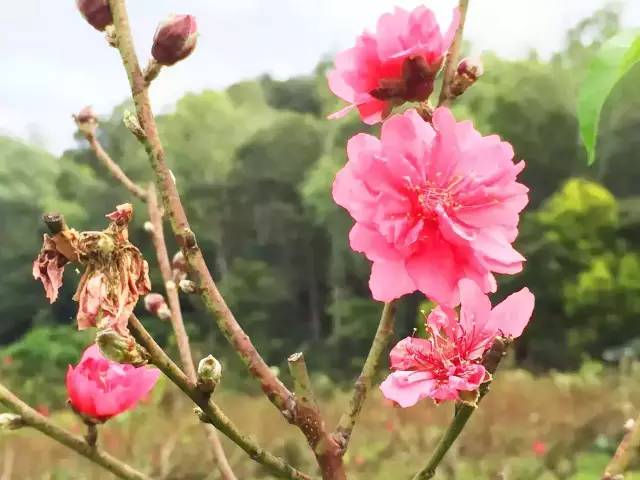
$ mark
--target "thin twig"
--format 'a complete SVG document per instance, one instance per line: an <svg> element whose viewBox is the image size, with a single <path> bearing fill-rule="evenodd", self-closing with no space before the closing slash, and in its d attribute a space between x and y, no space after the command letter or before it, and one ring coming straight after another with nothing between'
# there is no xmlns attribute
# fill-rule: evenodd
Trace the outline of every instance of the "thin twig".
<svg viewBox="0 0 640 480"><path fill-rule="evenodd" d="M196 381L196 373L190 347L189 339L184 324L177 286L173 280L171 263L164 236L162 217L162 213L159 207L156 192L154 186L150 184L147 194L148 201L147 203L149 219L153 226L153 230L151 235L159 267L164 284L168 305L171 311L171 321L174 332L183 370L191 382L195 385Z"/></svg>
<svg viewBox="0 0 640 480"><path fill-rule="evenodd" d="M179 296L176 285L172 277L172 270L163 230L162 213L158 205L157 196L154 186L150 185L147 194L147 202L149 217L153 226L152 239L165 288L168 303L171 313L171 321L183 369L192 385L196 386L197 378L188 336L184 324ZM216 464L224 480L237 480L231 468L215 428L210 425L204 425L208 439L211 443Z"/></svg>
<svg viewBox="0 0 640 480"><path fill-rule="evenodd" d="M0 402L20 415L26 425L37 430L56 441L94 462L120 478L128 480L151 480L149 477L123 462L113 457L96 446L91 446L82 438L73 434L54 424L48 419L30 407L4 386L0 383Z"/></svg>
<svg viewBox="0 0 640 480"><path fill-rule="evenodd" d="M443 77L438 104L440 106L447 106L451 99L451 97L449 89L454 77L457 66L457 62L461 46L465 22L468 9L469 0L459 0L459 16L460 14L459 24L455 34L453 42L449 49L445 64Z"/></svg>
<svg viewBox="0 0 640 480"><path fill-rule="evenodd" d="M414 476L412 480L428 480L434 477L437 468L445 456L466 425L469 419L477 408L477 405L489 391L491 380L482 384L479 389L476 405L465 403L458 404L455 415L450 425L441 438L436 448L425 467ZM506 355L506 351L510 343L508 340L498 337L483 359L483 364L488 372L493 375L497 369L502 358Z"/></svg>
<svg viewBox="0 0 640 480"><path fill-rule="evenodd" d="M637 456L640 449L640 415L635 419L633 427L624 435L613 456L606 467L601 480L614 480L621 479L628 467L632 459Z"/></svg>
<svg viewBox="0 0 640 480"><path fill-rule="evenodd" d="M337 426L335 434L339 439L342 445L344 451L346 451L353 430L360 412L370 390L382 356L386 349L393 333L396 306L394 302L384 303L384 305L378 327L368 354L360 374L354 385L352 395L349 404L348 410L341 416Z"/></svg>
<svg viewBox="0 0 640 480"><path fill-rule="evenodd" d="M203 413L202 419L212 424L247 453L251 458L265 466L277 476L295 480L310 480L309 476L297 470L281 459L268 452L258 445L253 439L240 433L237 428L208 395L204 394L192 384L180 369L167 355L155 341L136 317L132 315L129 320L129 326L134 337L147 351L153 364L157 367L201 409Z"/></svg>
<svg viewBox="0 0 640 480"><path fill-rule="evenodd" d="M103 148L94 133L85 132L85 136L96 156L112 175L115 178L121 183L134 195L143 201L147 201L147 192L141 187L130 179L117 163L112 160L111 158Z"/></svg>
<svg viewBox="0 0 640 480"><path fill-rule="evenodd" d="M150 104L147 86L135 50L124 0L109 0L114 22L117 44L128 78L140 126L144 129L145 136L142 140L151 162L155 175L158 189L160 193L175 236L188 262L205 306L214 317L220 330L248 368L250 374L258 380L264 393L285 417L296 418L295 410L296 406L291 393L277 377L257 351L249 337L240 326L218 290L196 241L195 234L191 229L182 203L174 181L165 161L165 154L159 137L155 120ZM313 449L325 479L339 480L345 478L340 446L332 434L324 429L318 438L306 437ZM322 424L322 419L316 418L318 424ZM303 432L302 426L297 424Z"/></svg>
<svg viewBox="0 0 640 480"><path fill-rule="evenodd" d="M149 217L153 227L152 240L164 284L171 316L171 322L174 332L183 368L191 382L195 385L196 381L196 373L191 352L188 336L185 329L179 297L175 283L172 278L171 264L164 236L162 217L162 212L158 205L155 189L152 184L146 191L127 176L101 145L94 133L81 130L97 157L112 174L118 180L135 195L147 203ZM207 436L211 443L216 463L224 480L236 480L217 433L211 425L204 425Z"/></svg>

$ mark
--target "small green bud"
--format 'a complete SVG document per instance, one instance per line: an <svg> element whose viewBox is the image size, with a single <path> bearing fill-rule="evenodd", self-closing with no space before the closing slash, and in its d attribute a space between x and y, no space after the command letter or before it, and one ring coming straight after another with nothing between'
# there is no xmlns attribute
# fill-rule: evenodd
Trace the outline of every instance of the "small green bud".
<svg viewBox="0 0 640 480"><path fill-rule="evenodd" d="M19 429L25 425L23 418L19 415L11 413L2 413L0 416L0 430L5 430L7 431Z"/></svg>
<svg viewBox="0 0 640 480"><path fill-rule="evenodd" d="M143 365L147 363L146 353L135 341L132 337L125 337L109 327L98 332L96 341L103 355L107 358L113 361L124 364L131 364L137 366Z"/></svg>
<svg viewBox="0 0 640 480"><path fill-rule="evenodd" d="M199 362L197 373L197 381L198 387L202 392L211 393L214 391L221 379L222 373L222 366L218 360L210 354Z"/></svg>

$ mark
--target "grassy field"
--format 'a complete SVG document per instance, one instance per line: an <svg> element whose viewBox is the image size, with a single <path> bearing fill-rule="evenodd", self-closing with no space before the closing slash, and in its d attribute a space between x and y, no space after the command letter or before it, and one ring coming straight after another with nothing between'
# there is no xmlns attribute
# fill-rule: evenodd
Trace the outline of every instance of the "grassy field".
<svg viewBox="0 0 640 480"><path fill-rule="evenodd" d="M536 377L522 370L503 371L498 377L491 391L436 477L442 480L507 480L598 479L623 430L625 419L636 415L634 405L640 406L640 382L631 380L635 375L621 377L615 372L585 371L579 374L552 374ZM149 402L101 427L99 443L105 448L156 478L182 480L201 480L218 478L204 435L191 409L171 386L162 384ZM433 406L428 401L405 411L388 406L376 390L367 403L346 458L351 479L360 480L407 479L424 463L452 413L452 405ZM34 431L23 430L4 434L0 438L0 479L40 480L107 479L112 477ZM313 472L312 460L300 434L286 423L263 398L225 392L223 387L216 396L218 402L238 425L254 434L264 446L306 471ZM271 478L225 438L225 447L239 479ZM323 394L323 413L334 423L347 400L347 393ZM52 413L53 420L80 434L83 428L69 411ZM630 473L624 478L640 480L640 473Z"/></svg>

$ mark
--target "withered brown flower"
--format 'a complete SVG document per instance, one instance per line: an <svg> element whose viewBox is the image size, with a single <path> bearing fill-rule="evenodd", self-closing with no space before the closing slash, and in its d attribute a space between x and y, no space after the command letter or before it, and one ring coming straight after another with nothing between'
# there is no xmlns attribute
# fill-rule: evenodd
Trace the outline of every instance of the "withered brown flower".
<svg viewBox="0 0 640 480"><path fill-rule="evenodd" d="M117 205L115 211L105 216L110 220L109 226L102 231L87 231L79 233L66 228L62 232L50 237L46 235L42 251L34 263L34 277L42 281L50 301L55 301L58 289L62 282L62 271L67 261L76 261L85 267L76 292L73 298L79 303L77 318L79 330L85 329L89 327L110 328L124 336L128 336L128 320L140 296L149 292L151 288L148 272L148 265L138 248L128 241L128 226L133 213L131 204ZM67 232L75 232L72 236Z"/></svg>

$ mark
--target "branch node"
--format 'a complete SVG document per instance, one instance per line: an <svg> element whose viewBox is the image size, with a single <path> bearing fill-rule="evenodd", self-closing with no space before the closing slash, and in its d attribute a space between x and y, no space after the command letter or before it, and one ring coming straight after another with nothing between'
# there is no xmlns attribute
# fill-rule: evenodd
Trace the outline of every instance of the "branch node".
<svg viewBox="0 0 640 480"><path fill-rule="evenodd" d="M52 235L55 235L67 229L63 214L57 213L47 213L42 216L44 222Z"/></svg>

